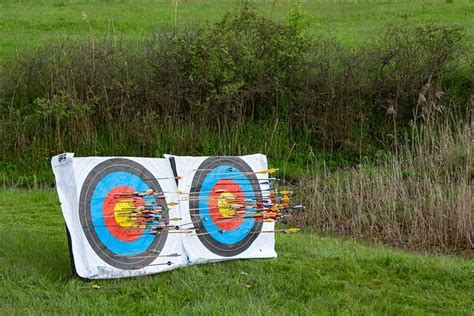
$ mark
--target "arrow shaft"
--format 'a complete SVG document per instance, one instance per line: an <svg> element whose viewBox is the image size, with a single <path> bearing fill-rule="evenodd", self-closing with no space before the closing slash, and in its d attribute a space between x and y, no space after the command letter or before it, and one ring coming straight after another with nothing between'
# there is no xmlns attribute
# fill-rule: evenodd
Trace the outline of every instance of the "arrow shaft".
<svg viewBox="0 0 474 316"><path fill-rule="evenodd" d="M257 216L258 217L250 216L242 216L239 218L242 218L244 223L247 219L254 219L257 221L264 221L270 219L273 221L274 221L274 219L261 217ZM220 219L216 221L211 221L214 223L228 222L229 221L234 220L238 217L231 217L227 218L223 217L220 217ZM180 224L177 226L182 226L193 225L204 222L203 218L199 220L192 221L185 223Z"/></svg>
<svg viewBox="0 0 474 316"><path fill-rule="evenodd" d="M248 232L248 234L252 234L269 233L286 233L284 234L290 233L286 230L271 230L267 231L252 231ZM214 231L212 232L208 232L196 233L196 236L209 235L209 234L218 233L222 231Z"/></svg>
<svg viewBox="0 0 474 316"><path fill-rule="evenodd" d="M208 193L255 193L260 191L264 194L272 194L274 189L273 188L263 189L260 188L259 190L232 190L220 189L205 191L191 191L188 193L182 193L179 195L196 195Z"/></svg>
<svg viewBox="0 0 474 316"><path fill-rule="evenodd" d="M175 254L163 255L154 256L155 258L162 257L178 257L182 255L176 253ZM153 255L145 256L124 256L120 255L120 257L130 257L135 259L140 258L148 258L152 256Z"/></svg>
<svg viewBox="0 0 474 316"><path fill-rule="evenodd" d="M231 167L226 169L226 172L220 172L217 174L226 174L238 172L244 174L260 174L273 173L279 170L280 169L275 168L271 168L257 171L241 171L236 168ZM214 168L196 168L198 169L193 169L193 171L211 171L216 169Z"/></svg>
<svg viewBox="0 0 474 316"><path fill-rule="evenodd" d="M157 266L166 265L171 266L173 263L170 261L169 261L165 263L160 263L150 264L146 266L148 267L153 266Z"/></svg>

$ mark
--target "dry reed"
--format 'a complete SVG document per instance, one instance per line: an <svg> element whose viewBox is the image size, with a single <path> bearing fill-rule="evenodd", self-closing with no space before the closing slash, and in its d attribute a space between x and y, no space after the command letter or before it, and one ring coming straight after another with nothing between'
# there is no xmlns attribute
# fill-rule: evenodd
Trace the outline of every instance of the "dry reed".
<svg viewBox="0 0 474 316"><path fill-rule="evenodd" d="M292 218L298 224L313 226L326 231L332 231L381 241L403 248L445 253L464 252L471 255L474 248L474 224L472 182L474 176L472 155L473 143L473 124L471 118L470 122L444 123L436 126L427 124L413 132L395 154L376 167L362 167L348 171L326 172L318 176L300 182L303 199L309 211Z"/></svg>

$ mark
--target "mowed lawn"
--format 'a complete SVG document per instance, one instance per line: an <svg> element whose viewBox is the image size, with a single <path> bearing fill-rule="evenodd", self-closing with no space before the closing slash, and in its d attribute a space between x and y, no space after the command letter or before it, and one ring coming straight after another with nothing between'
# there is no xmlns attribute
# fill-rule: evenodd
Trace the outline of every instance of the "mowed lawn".
<svg viewBox="0 0 474 316"><path fill-rule="evenodd" d="M28 49L33 49L42 44L67 38L82 38L92 33L98 37L114 37L131 42L138 41L151 34L160 26L167 26L184 28L203 23L217 21L227 12L238 12L245 2L260 13L278 19L284 18L289 10L299 3L307 13L309 30L313 35L322 34L335 37L346 45L360 45L375 38L384 32L384 27L388 24L404 25L421 22L464 26L470 39L474 40L474 0L436 0L432 1L420 0L383 1L369 0L349 1L327 0L286 1L276 0L255 0L251 1L233 0L179 0L176 12L174 0L1 0L0 5L0 60Z"/></svg>
<svg viewBox="0 0 474 316"><path fill-rule="evenodd" d="M71 276L64 226L55 191L14 191L2 190L0 194L0 308L1 314L47 313L183 313L247 313L278 314L299 313L306 314L326 312L333 313L388 313L395 314L418 313L474 314L474 262L462 258L426 256L402 252L349 239L332 237L309 231L294 235L277 235L278 259L237 261L196 266L161 274L140 278L89 282ZM95 284L100 285L99 289L91 288Z"/></svg>

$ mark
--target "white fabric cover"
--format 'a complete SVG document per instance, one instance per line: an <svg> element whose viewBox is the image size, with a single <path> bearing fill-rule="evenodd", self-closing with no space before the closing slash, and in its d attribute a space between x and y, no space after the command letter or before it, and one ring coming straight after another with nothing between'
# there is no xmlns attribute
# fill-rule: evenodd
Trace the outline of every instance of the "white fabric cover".
<svg viewBox="0 0 474 316"><path fill-rule="evenodd" d="M221 256L211 251L204 245L196 234L197 233L189 234L183 236L183 244L189 260L191 264L203 263L237 259L260 258L276 258L277 254L275 250L275 238L274 233L260 233L246 250L233 256ZM197 157L185 156L163 155L167 158L175 160L176 172L179 177L178 192L181 192L180 206L182 217L182 224L189 224L182 227L189 228L193 227L192 221L189 208L189 199L187 194L189 194L196 171L204 161L211 157ZM268 169L268 165L266 156L262 154L255 154L238 157L248 164L254 172ZM270 231L274 230L275 222L264 222L260 231ZM267 173L263 174L254 174L258 179L262 179L260 183L265 181L269 177ZM263 195L268 194L269 184L260 184Z"/></svg>
<svg viewBox="0 0 474 316"><path fill-rule="evenodd" d="M160 253L164 255L176 253L181 255L177 257L158 257L146 267L139 269L119 269L108 264L98 256L84 234L79 216L79 201L84 181L94 167L103 162L117 157L98 157L74 158L73 152L52 157L52 166L56 180L56 187L67 227L70 233L73 257L77 274L81 277L91 279L117 278L156 273L173 269L186 264L186 258L182 244L182 234L168 234L163 248ZM127 159L137 162L148 170L157 178L169 178L167 179L158 179L160 186L167 194L167 201L176 201L176 185L168 159L123 157ZM170 217L181 217L178 206L170 208ZM169 261L172 265L166 265Z"/></svg>

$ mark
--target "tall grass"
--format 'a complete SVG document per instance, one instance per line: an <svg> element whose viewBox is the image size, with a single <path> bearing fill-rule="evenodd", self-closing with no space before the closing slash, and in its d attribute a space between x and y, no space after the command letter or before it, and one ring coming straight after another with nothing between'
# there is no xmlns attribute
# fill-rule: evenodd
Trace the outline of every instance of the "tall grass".
<svg viewBox="0 0 474 316"><path fill-rule="evenodd" d="M474 163L472 152L474 148L473 137L473 119L460 122L446 122L434 126L426 125L421 128L415 128L406 138L404 144L399 146L398 151L374 167L362 167L341 172L327 172L309 179L301 180L299 187L309 212L293 217L296 222L325 230L339 232L383 241L400 247L438 252L462 252L471 253L474 248L474 216L473 193Z"/></svg>

